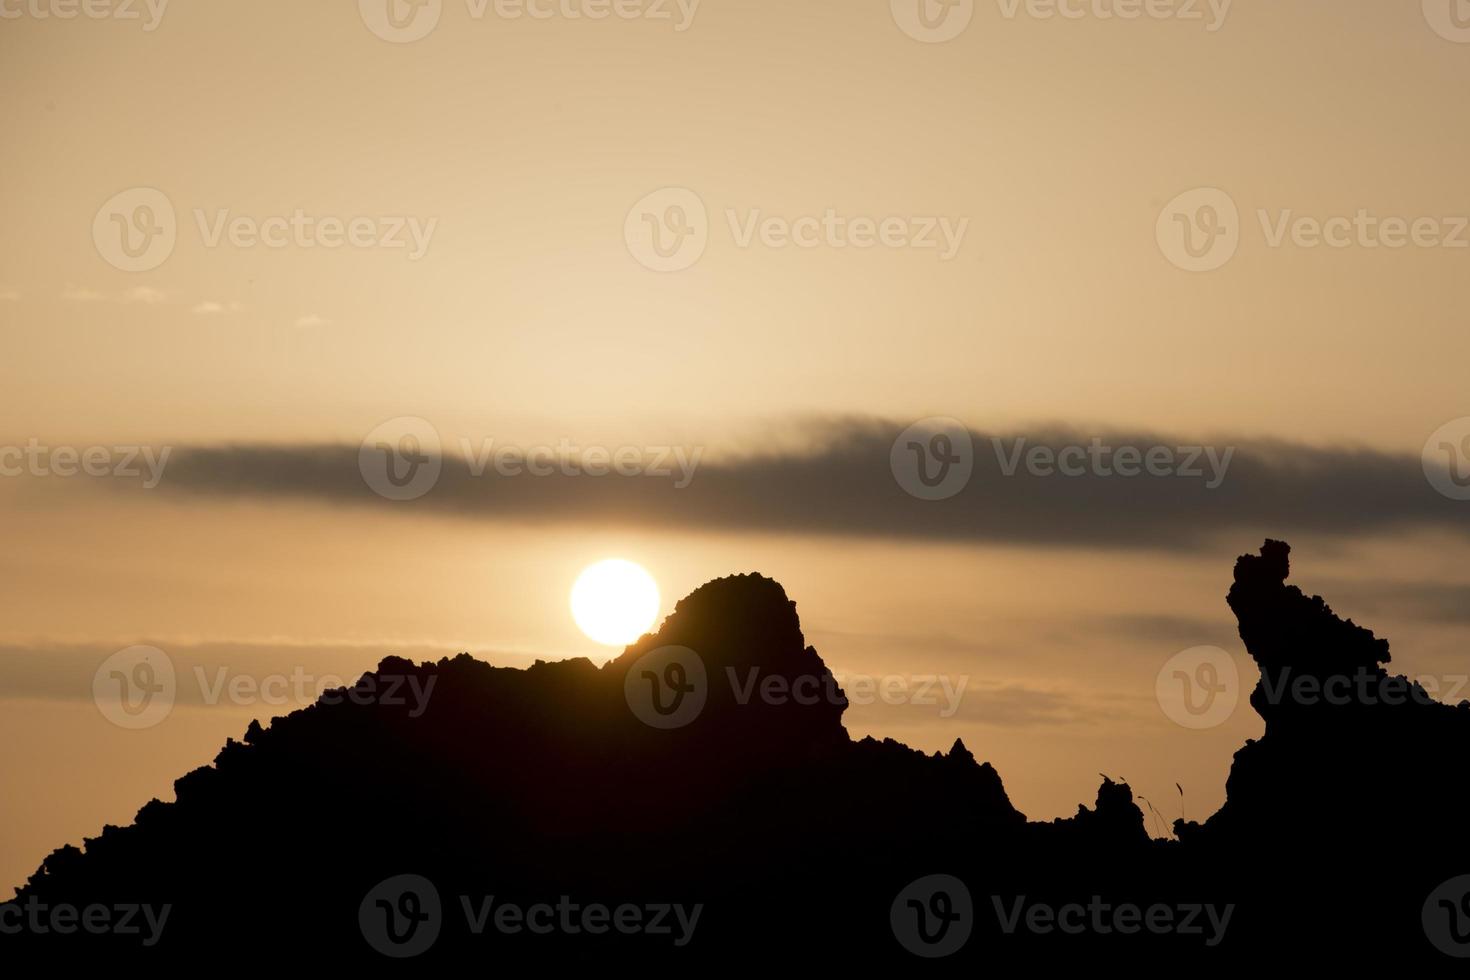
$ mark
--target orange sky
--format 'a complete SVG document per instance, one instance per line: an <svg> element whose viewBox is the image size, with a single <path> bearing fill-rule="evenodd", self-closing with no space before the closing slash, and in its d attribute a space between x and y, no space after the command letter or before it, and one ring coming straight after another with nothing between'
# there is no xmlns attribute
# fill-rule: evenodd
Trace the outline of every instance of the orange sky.
<svg viewBox="0 0 1470 980"><path fill-rule="evenodd" d="M0 83L7 94L6 179L0 183L0 445L356 445L385 418L420 415L444 431L507 443L708 447L710 465L762 450L807 449L812 418L953 416L977 427L1167 432L1189 440L1261 437L1415 457L1436 428L1470 412L1459 366L1470 358L1465 128L1459 98L1470 78L1470 46L1435 4L1198 3L1205 19L1107 17L1127 3L1088 0L1074 19L999 0L963 5L969 26L942 44L906 35L903 1L815 0L632 4L639 16L568 17L596 0L568 1L544 19L444 0L434 30L408 44L375 37L354 3L137 4L142 20L38 17L50 0L0 0ZM1240 652L1223 598L1234 556L1287 529L1262 526L1177 554L993 540L945 543L765 526L708 531L627 526L583 512L553 523L361 508L263 492L125 494L69 480L0 477L0 642L14 689L0 695L0 893L34 869L49 849L120 821L266 708L188 706L147 734L113 730L64 668L28 674L32 655L96 660L137 641L237 671L366 669L387 648L432 655L465 649L512 666L540 657L609 656L575 630L565 595L580 568L612 554L644 563L671 602L710 577L755 569L782 580L828 665L851 674L966 677L970 693L956 716L879 704L853 707L848 727L938 750L959 737L998 767L1015 803L1033 819L1069 813L1107 771L1160 802L1182 781L1193 817L1219 805L1232 751L1260 728L1244 709L1219 729L1184 733L1153 702L1154 673L1171 654L1201 642ZM1437 533L1294 533L1297 580L1395 641L1395 667L1452 677L1462 670L1453 617L1425 618L1419 586L1463 578ZM1167 240L1171 202L1196 188L1217 188L1235 210L1233 255L1212 271L1185 272ZM703 251L687 269L653 271L637 231L649 195L660 218L669 187L691 192ZM108 243L113 199L131 222L141 187L159 194L173 214L172 250L143 272ZM1311 228L1365 215L1376 224L1341 247L1311 244ZM1383 222L1432 222L1439 244L1385 245ZM894 238L863 248L861 227L891 221Z"/></svg>

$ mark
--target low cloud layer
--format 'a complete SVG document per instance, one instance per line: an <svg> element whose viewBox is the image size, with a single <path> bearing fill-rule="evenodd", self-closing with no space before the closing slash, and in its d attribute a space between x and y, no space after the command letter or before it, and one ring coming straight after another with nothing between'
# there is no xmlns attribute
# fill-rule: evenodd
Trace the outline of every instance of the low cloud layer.
<svg viewBox="0 0 1470 980"><path fill-rule="evenodd" d="M459 444L446 438L442 469L431 489L411 501L391 501L374 492L362 472L357 445L178 447L159 492L365 505L403 514L435 513L527 523L562 522L701 530L884 537L916 540L1171 549L1193 549L1224 533L1250 540L1310 533L1348 536L1415 528L1461 531L1470 526L1470 502L1455 502L1434 491L1416 455L1271 442L1211 442L1147 433L1067 431L999 433L972 432L973 474L955 495L939 500L918 499L902 486L890 454L904 426L865 421L826 424L808 431L807 450L726 458L706 453L681 489L680 467L671 456L664 462L671 475L595 476L546 465L549 475L506 475L462 452ZM659 452L649 449L645 470Z"/></svg>

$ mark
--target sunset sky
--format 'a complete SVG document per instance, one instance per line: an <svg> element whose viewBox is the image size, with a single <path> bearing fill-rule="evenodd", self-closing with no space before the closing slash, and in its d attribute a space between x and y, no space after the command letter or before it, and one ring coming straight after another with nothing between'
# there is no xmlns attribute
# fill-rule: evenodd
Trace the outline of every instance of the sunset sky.
<svg viewBox="0 0 1470 980"><path fill-rule="evenodd" d="M55 848L121 822L278 705L180 702L162 725L128 732L92 704L93 671L117 649L151 643L186 675L354 677L391 652L426 659L465 650L500 665L616 653L578 630L566 598L581 569L608 556L639 562L659 582L663 612L705 580L751 570L777 578L797 603L807 637L838 676L964 681L959 705L854 704L848 731L944 750L958 737L997 768L1017 808L1044 820L1092 803L1101 772L1127 780L1170 820L1218 808L1233 752L1262 726L1244 703L1218 727L1189 731L1164 715L1155 676L1180 650L1218 645L1254 678L1224 601L1234 558L1274 536L1293 543L1293 581L1393 641L1395 669L1457 689L1469 672L1470 576L1459 556L1469 504L1436 492L1419 457L1468 434L1470 197L1462 97L1470 80L1470 10L1452 4L1159 0L1134 19L1127 0L1063 3L961 2L949 40L926 38L909 0L573 0L403 5L391 23L371 0L131 3L140 19L39 16L64 0L0 0L0 81L7 95L0 259L0 448L0 467L36 450L149 447L159 479L6 471L0 486L0 898ZM1005 474L991 443L1230 449L1218 487L1190 477ZM450 457L436 486L415 500L388 501L364 484L358 449L384 422L425 419ZM918 500L890 467L890 446L916 421L955 418L974 434L974 478L956 497ZM686 460L688 475L472 475L458 458L492 447ZM171 251L129 255L118 233L170 226ZM645 218L666 235L684 227L704 251L660 257ZM1170 229L1202 235L1219 219L1224 250L1194 257ZM404 16L427 33L391 37Z"/></svg>

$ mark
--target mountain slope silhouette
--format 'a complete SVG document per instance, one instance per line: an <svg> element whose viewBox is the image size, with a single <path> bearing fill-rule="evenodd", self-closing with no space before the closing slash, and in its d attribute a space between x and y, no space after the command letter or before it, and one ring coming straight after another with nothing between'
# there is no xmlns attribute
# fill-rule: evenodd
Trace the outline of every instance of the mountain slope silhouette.
<svg viewBox="0 0 1470 980"><path fill-rule="evenodd" d="M1237 753L1223 809L1202 824L1178 822L1176 841L1151 840L1129 787L1104 778L1094 805L1063 821L1029 822L1009 802L999 774L957 741L949 752L926 755L891 740L851 739L840 721L848 701L815 650L805 643L794 604L777 583L755 574L711 581L682 600L661 627L600 668L584 659L507 670L462 655L423 665L388 657L358 685L362 690L431 690L427 701L329 697L228 742L213 763L177 780L175 803L149 802L131 825L53 852L16 898L19 906L168 906L167 923L151 946L132 935L24 931L0 937L0 955L210 964L244 948L290 962L536 965L572 961L698 965L975 965L1353 963L1454 964L1429 935L1460 925L1458 897L1429 901L1439 885L1470 869L1458 856L1465 791L1459 775L1470 710L1416 698L1402 707L1360 697L1326 707L1252 693L1267 733ZM1247 649L1266 675L1283 670L1323 680L1359 670L1386 684L1387 644L1286 584L1288 547L1269 541L1259 555L1240 558L1229 599ZM1175 927L1158 929L1099 910L1172 908ZM1082 907L1086 928L1063 928L1035 908Z"/></svg>

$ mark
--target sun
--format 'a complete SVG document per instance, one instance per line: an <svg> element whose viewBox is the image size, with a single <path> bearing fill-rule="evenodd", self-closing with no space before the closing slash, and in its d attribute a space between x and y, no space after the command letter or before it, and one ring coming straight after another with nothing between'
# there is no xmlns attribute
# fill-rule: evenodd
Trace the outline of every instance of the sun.
<svg viewBox="0 0 1470 980"><path fill-rule="evenodd" d="M659 612L660 598L658 587L651 575L638 564L620 559L608 559L589 566L581 573L572 588L570 598L571 610L576 623L591 640L607 646L624 646L636 640L653 626Z"/></svg>

